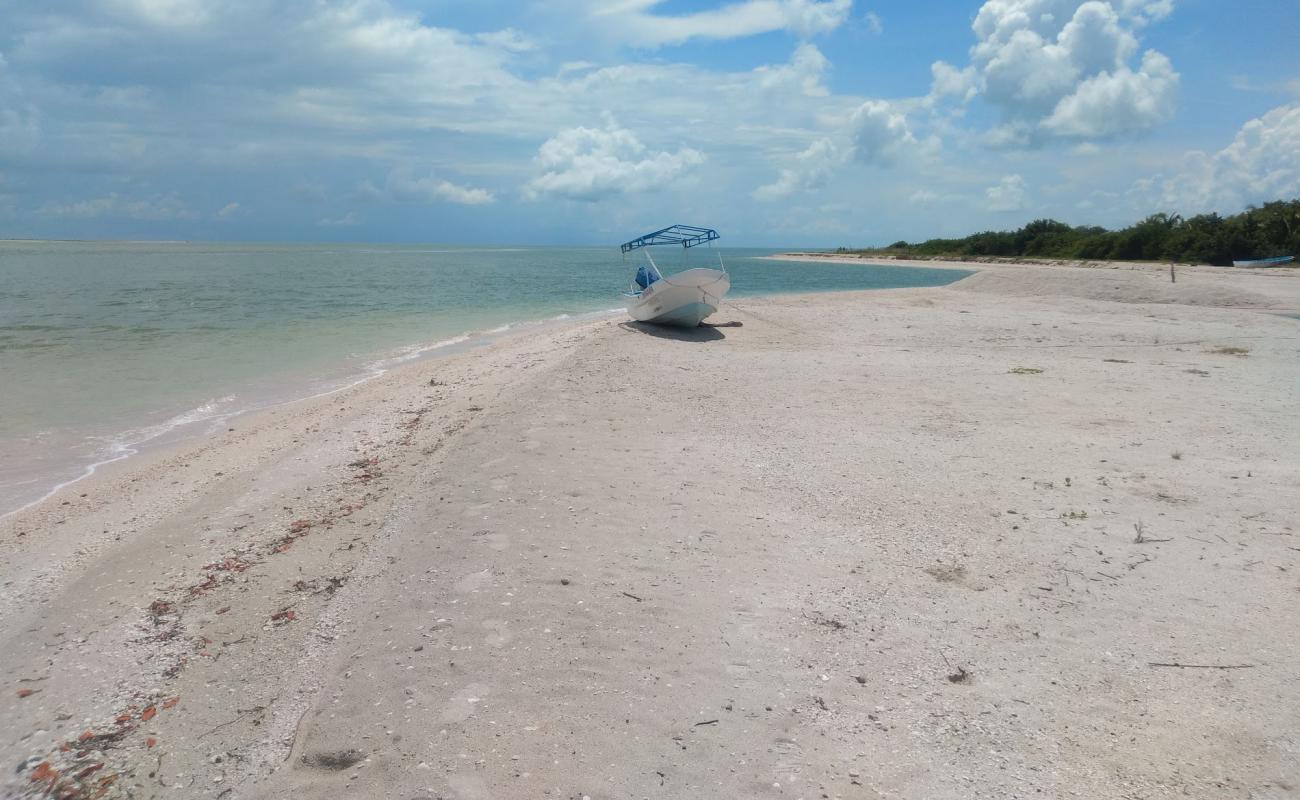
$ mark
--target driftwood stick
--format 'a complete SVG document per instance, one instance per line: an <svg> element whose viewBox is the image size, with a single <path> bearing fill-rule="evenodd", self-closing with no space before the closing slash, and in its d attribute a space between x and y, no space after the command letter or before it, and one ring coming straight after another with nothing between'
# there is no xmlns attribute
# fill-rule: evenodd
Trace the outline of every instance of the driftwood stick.
<svg viewBox="0 0 1300 800"><path fill-rule="evenodd" d="M1218 665L1208 664L1187 664L1175 662L1168 663L1158 662L1149 662L1149 666L1156 667L1188 668L1201 669L1218 669L1223 670L1252 668L1258 665L1252 664Z"/></svg>

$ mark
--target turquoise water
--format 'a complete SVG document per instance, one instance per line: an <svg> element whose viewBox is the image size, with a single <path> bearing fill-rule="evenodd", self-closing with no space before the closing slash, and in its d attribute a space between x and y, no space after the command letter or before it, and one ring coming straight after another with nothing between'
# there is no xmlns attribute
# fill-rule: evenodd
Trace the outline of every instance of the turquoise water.
<svg viewBox="0 0 1300 800"><path fill-rule="evenodd" d="M623 261L615 248L488 248L431 246L0 242L0 453L0 514L43 496L53 486L83 474L89 464L126 456L147 444L183 432L203 432L239 412L335 388L451 342L513 324L615 310L637 260ZM757 260L772 251L722 249L733 283L732 296L941 285L969 274L961 271ZM665 271L700 265L713 254L703 248L660 258Z"/></svg>

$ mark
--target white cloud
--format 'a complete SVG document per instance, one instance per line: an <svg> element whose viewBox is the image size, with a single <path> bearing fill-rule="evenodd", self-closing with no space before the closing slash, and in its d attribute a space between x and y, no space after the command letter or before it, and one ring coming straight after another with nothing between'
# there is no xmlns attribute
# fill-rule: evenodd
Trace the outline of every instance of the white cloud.
<svg viewBox="0 0 1300 800"><path fill-rule="evenodd" d="M769 91L776 90L794 89L809 97L819 97L826 96L830 93L821 81L829 67L829 62L818 48L808 43L804 43L798 46L787 64L757 67L754 71L759 88Z"/></svg>
<svg viewBox="0 0 1300 800"><path fill-rule="evenodd" d="M1140 46L1135 31L1173 11L1170 0L986 0L972 26L978 40L971 50L972 64L961 69L943 62L934 63L931 99L954 95L966 102L978 94L1004 113L1008 129L995 137L1010 143L1028 143L1050 138L1083 139L1110 137L1147 130L1171 119L1176 110L1179 76L1166 56L1149 49L1136 66L1131 64Z"/></svg>
<svg viewBox="0 0 1300 800"><path fill-rule="evenodd" d="M216 217L220 219L225 219L235 216L240 210L241 204L237 202L231 202L222 208L216 213Z"/></svg>
<svg viewBox="0 0 1300 800"><path fill-rule="evenodd" d="M1213 154L1195 151L1186 154L1183 170L1171 177L1162 177L1134 187L1134 195L1147 210L1167 210L1187 214L1207 212L1235 213L1244 209L1247 205L1300 195L1300 104L1287 104L1273 109L1261 117L1248 121L1239 131L1229 145Z"/></svg>
<svg viewBox="0 0 1300 800"><path fill-rule="evenodd" d="M782 169L777 180L756 190L753 195L757 200L774 200L786 197L795 193L814 190L823 187L833 172L845 162L846 154L830 138L823 138L814 142L807 149L796 156L796 166Z"/></svg>
<svg viewBox="0 0 1300 800"><path fill-rule="evenodd" d="M110 0L108 7L122 14L135 17L152 25L163 27L177 27L199 25L209 20L208 5L204 0Z"/></svg>
<svg viewBox="0 0 1300 800"><path fill-rule="evenodd" d="M888 165L896 162L900 158L917 147L918 143L911 130L904 115L886 101L872 100L863 103L853 114L849 123L850 135L856 159L864 163Z"/></svg>
<svg viewBox="0 0 1300 800"><path fill-rule="evenodd" d="M340 217L336 218L322 218L316 224L321 227L348 227L358 225L360 220L354 211L350 211Z"/></svg>
<svg viewBox="0 0 1300 800"><path fill-rule="evenodd" d="M611 122L603 129L577 127L562 131L542 144L535 160L542 173L528 182L523 194L528 200L550 196L582 201L593 201L610 195L639 192L660 188L672 182L688 168L703 163L705 157L694 149L683 147L674 152L650 152L634 133Z"/></svg>
<svg viewBox="0 0 1300 800"><path fill-rule="evenodd" d="M386 181L385 188L387 197L398 202L415 202L419 203L448 202L464 205L480 205L490 203L495 199L491 192L481 188L465 187L434 176L416 177L404 168L390 171Z"/></svg>
<svg viewBox="0 0 1300 800"><path fill-rule="evenodd" d="M935 99L951 96L957 96L963 103L970 100L979 92L979 85L975 68L970 66L960 69L941 61L931 64L932 82L930 98Z"/></svg>
<svg viewBox="0 0 1300 800"><path fill-rule="evenodd" d="M852 0L742 0L716 9L681 15L659 15L652 12L664 0L627 0L611 3L604 0L585 0L591 19L607 32L634 46L651 47L680 44L695 39L725 40L778 31L786 31L805 37L831 32L845 22L851 10Z"/></svg>
<svg viewBox="0 0 1300 800"><path fill-rule="evenodd" d="M879 35L884 32L884 26L883 21L879 15L872 11L868 11L863 15L862 20L868 31L874 34Z"/></svg>
<svg viewBox="0 0 1300 800"><path fill-rule="evenodd" d="M1179 77L1166 57L1156 51L1149 51L1143 56L1141 69L1135 72L1126 67L1098 74L1081 83L1073 93L1060 101L1049 117L1042 122L1043 128L1062 137L1081 138L1098 138L1140 131L1153 127L1171 118L1176 110L1176 99Z"/></svg>
<svg viewBox="0 0 1300 800"><path fill-rule="evenodd" d="M513 53L523 53L537 50L537 43L532 39L519 31L512 28L507 28L498 31L476 34L475 39L480 42Z"/></svg>
<svg viewBox="0 0 1300 800"><path fill-rule="evenodd" d="M996 212L1010 212L1023 210L1026 206L1026 185L1024 180L1019 174L1014 174L1003 177L998 184L988 187L985 192L989 210Z"/></svg>
<svg viewBox="0 0 1300 800"><path fill-rule="evenodd" d="M37 211L40 215L50 217L81 218L122 218L153 221L195 219L199 216L187 207L185 203L174 194L158 195L149 199L134 199L123 197L115 192L93 199L63 203L53 202L45 204Z"/></svg>

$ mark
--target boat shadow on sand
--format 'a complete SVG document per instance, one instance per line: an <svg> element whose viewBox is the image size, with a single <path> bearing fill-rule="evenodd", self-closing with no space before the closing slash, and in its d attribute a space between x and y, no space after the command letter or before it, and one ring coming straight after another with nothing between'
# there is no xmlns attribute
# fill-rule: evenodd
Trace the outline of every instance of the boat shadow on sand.
<svg viewBox="0 0 1300 800"><path fill-rule="evenodd" d="M692 342L706 342L717 341L727 338L720 328L737 327L742 327L743 323L737 321L722 323L709 323L705 322L694 328L687 328L663 326L634 321L629 321L618 324L621 328L646 334L658 338Z"/></svg>

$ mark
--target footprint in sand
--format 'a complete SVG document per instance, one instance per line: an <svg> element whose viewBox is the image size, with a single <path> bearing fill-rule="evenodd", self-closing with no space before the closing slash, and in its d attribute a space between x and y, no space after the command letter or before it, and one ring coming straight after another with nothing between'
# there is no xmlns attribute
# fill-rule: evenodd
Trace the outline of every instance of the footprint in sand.
<svg viewBox="0 0 1300 800"><path fill-rule="evenodd" d="M504 492L508 490L510 486L510 476L501 476L490 480L489 485L495 491L500 492Z"/></svg>
<svg viewBox="0 0 1300 800"><path fill-rule="evenodd" d="M445 723L459 723L465 721L474 714L478 707L490 692L490 687L484 684L474 683L463 688L449 700L440 717L441 721Z"/></svg>
<svg viewBox="0 0 1300 800"><path fill-rule="evenodd" d="M773 748L776 758L774 765L774 776L776 780L785 783L797 780L804 767L803 753L802 748L794 739L783 737L777 737Z"/></svg>
<svg viewBox="0 0 1300 800"><path fill-rule="evenodd" d="M728 675L735 678L744 679L749 679L753 673L753 669L748 664L740 663L733 663L725 665L725 670Z"/></svg>
<svg viewBox="0 0 1300 800"><path fill-rule="evenodd" d="M455 794L456 800L491 800L493 796L488 791L486 783L480 776L457 774L448 777L448 784Z"/></svg>
<svg viewBox="0 0 1300 800"><path fill-rule="evenodd" d="M507 534L499 533L494 533L486 535L485 539L488 545L492 550L500 552L508 549L510 545L510 539Z"/></svg>
<svg viewBox="0 0 1300 800"><path fill-rule="evenodd" d="M484 642L491 647L499 647L503 646L511 641L513 636L507 628L507 621L496 619L482 621L482 626L489 632L485 637Z"/></svg>
<svg viewBox="0 0 1300 800"><path fill-rule="evenodd" d="M490 570L486 569L463 576L455 583L455 591L459 593L470 593L478 590L492 581L492 575Z"/></svg>

